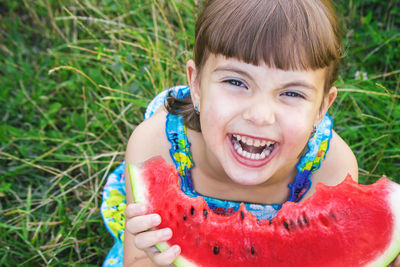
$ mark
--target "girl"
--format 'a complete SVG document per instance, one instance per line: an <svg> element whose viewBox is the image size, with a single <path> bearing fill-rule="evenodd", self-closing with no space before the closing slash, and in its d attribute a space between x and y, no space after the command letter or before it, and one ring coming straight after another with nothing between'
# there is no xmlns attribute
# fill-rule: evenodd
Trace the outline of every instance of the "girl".
<svg viewBox="0 0 400 267"><path fill-rule="evenodd" d="M189 86L174 87L158 95L150 104L145 115L147 119L136 128L129 141L126 153L126 163L139 163L159 154L179 170L184 192L193 196L202 195L214 212L229 214L238 209L241 202L260 219L269 219L275 216L285 201L303 201L313 194L315 185L320 182L329 185L337 185L349 172L356 181L358 172L356 159L349 147L332 129L332 122L327 112L338 94L333 84L337 77L342 48L339 26L333 8L328 0L309 0L305 1L279 0L273 1L211 0L206 2L196 22L194 59L187 62L186 69ZM154 248L154 244L170 239L173 234L170 229L148 231L159 224L162 219L158 214L148 214L145 206L133 203L130 181L126 178L126 219L125 234L117 233L120 239L124 238L124 266L170 265L180 252L179 246L175 245L161 253ZM120 194L107 189L103 198ZM114 247L117 257L111 259L118 261L123 251ZM107 225L107 216L107 209L102 207L104 217Z"/></svg>

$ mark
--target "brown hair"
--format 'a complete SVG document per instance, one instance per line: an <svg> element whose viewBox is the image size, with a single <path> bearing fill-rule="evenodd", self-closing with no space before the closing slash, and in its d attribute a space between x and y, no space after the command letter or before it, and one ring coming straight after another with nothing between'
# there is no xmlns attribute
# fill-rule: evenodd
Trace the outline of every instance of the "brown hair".
<svg viewBox="0 0 400 267"><path fill-rule="evenodd" d="M263 61L267 66L286 70L301 70L326 68L326 78L323 92L327 93L337 78L342 49L341 34L340 27L334 9L329 0L207 0L196 22L195 33L194 59L198 73L200 73L210 53L219 54L229 57L233 57L251 64L258 65ZM183 114L185 123L189 128L200 131L199 116L195 114L190 98L182 101L170 98L166 105L169 112L176 114Z"/></svg>

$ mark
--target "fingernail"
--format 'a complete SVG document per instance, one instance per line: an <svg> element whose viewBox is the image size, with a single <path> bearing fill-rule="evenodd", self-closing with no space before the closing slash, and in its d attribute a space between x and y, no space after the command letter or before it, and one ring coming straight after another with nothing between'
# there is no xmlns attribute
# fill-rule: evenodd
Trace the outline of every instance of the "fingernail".
<svg viewBox="0 0 400 267"><path fill-rule="evenodd" d="M178 245L174 245L176 246L173 246L173 252L176 256L177 255L180 253L180 247Z"/></svg>
<svg viewBox="0 0 400 267"><path fill-rule="evenodd" d="M139 213L145 213L146 211L146 207L143 205L141 205L137 207Z"/></svg>
<svg viewBox="0 0 400 267"><path fill-rule="evenodd" d="M172 235L172 231L168 228L164 229L163 228L161 235L162 233L162 237L164 238L168 238Z"/></svg>
<svg viewBox="0 0 400 267"><path fill-rule="evenodd" d="M152 221L153 225L157 225L161 223L161 217L158 215L153 215L152 217Z"/></svg>

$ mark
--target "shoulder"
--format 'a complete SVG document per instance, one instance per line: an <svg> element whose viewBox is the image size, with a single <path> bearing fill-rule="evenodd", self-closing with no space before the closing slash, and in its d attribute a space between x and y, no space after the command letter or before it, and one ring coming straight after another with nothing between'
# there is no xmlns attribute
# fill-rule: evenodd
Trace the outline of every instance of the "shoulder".
<svg viewBox="0 0 400 267"><path fill-rule="evenodd" d="M349 173L355 181L358 181L358 165L357 160L354 154L346 142L334 131L333 132L332 138L330 143L330 147L325 160L321 166L321 175L327 177L320 182L324 182L328 185L335 185L343 181Z"/></svg>
<svg viewBox="0 0 400 267"><path fill-rule="evenodd" d="M165 132L165 128L166 118L167 112L163 107L158 110L152 116L138 125L133 132L129 139L126 152L125 158L126 162L133 163L139 163L144 161L152 157L157 155L161 155L165 157L169 150L169 144Z"/></svg>
<svg viewBox="0 0 400 267"><path fill-rule="evenodd" d="M313 174L311 178L312 182L312 186L305 196L304 200L305 199L312 195L315 191L315 187L317 183L322 183L329 186L334 186L342 182L349 173L355 181L358 181L358 166L356 158L354 154L350 148L344 140L333 130L332 137L327 154L325 160L321 162L321 167Z"/></svg>

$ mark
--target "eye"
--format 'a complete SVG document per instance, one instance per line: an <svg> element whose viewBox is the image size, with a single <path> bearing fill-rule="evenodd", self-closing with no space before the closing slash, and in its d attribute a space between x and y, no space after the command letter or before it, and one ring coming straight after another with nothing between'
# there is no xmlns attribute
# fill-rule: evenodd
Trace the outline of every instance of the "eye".
<svg viewBox="0 0 400 267"><path fill-rule="evenodd" d="M288 91L284 92L280 95L291 97L299 97L304 99L305 97L301 94L297 92L293 91Z"/></svg>
<svg viewBox="0 0 400 267"><path fill-rule="evenodd" d="M223 81L225 82L235 86L243 87L247 88L245 84L239 80L235 79L230 79Z"/></svg>

